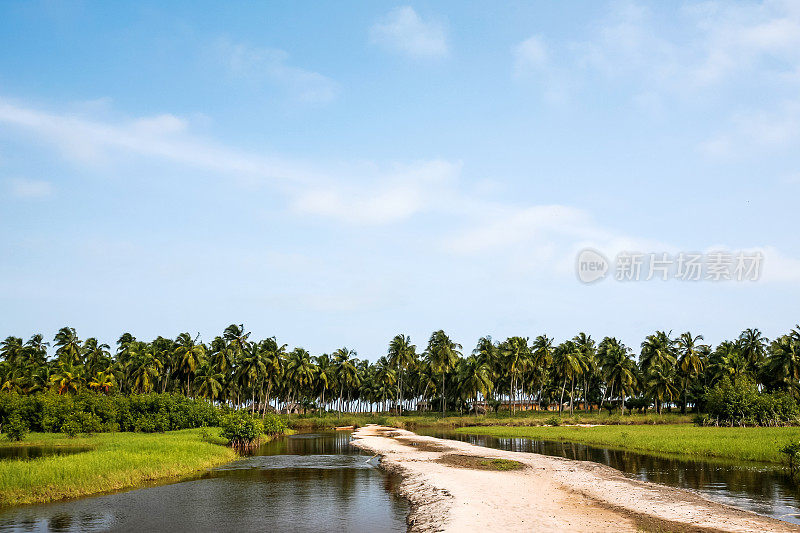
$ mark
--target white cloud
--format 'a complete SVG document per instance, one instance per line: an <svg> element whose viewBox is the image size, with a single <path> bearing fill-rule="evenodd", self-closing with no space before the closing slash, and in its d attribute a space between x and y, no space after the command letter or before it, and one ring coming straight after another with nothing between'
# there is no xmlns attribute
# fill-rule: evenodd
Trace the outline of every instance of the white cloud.
<svg viewBox="0 0 800 533"><path fill-rule="evenodd" d="M546 46L541 36L532 36L517 45L513 48L514 64L514 69L515 75L520 76L539 70L547 65L548 61L548 55Z"/></svg>
<svg viewBox="0 0 800 533"><path fill-rule="evenodd" d="M748 113L740 113L733 117L725 131L704 142L700 146L700 151L709 156L723 158L736 157L773 149L780 149L797 145L800 140L800 101L779 103L777 111L755 111Z"/></svg>
<svg viewBox="0 0 800 533"><path fill-rule="evenodd" d="M448 56L449 50L446 33L443 26L435 22L423 20L411 6L403 6L392 10L381 20L375 23L370 30L370 41L393 51L414 57L436 58Z"/></svg>
<svg viewBox="0 0 800 533"><path fill-rule="evenodd" d="M54 188L51 182L39 180L34 180L22 178L11 178L6 180L6 185L11 196L20 199L39 199L51 196L54 192Z"/></svg>
<svg viewBox="0 0 800 533"><path fill-rule="evenodd" d="M13 103L0 98L0 122L31 133L39 140L52 143L67 157L78 162L94 164L112 164L115 154L127 154L157 158L197 168L248 178L265 178L301 181L309 179L309 171L297 163L241 151L193 136L188 130L185 120L169 115L164 115L112 122L97 120L77 115L52 113Z"/></svg>
<svg viewBox="0 0 800 533"><path fill-rule="evenodd" d="M422 211L436 209L438 200L443 197L455 195L455 181L461 165L439 160L423 162L398 169L386 176L381 176L377 179L378 185L334 185L312 188L301 193L292 204L295 212L339 219L351 224L383 224L406 219Z"/></svg>
<svg viewBox="0 0 800 533"><path fill-rule="evenodd" d="M258 83L264 80L280 85L297 101L320 104L328 103L336 98L340 90L338 84L333 80L317 72L290 65L288 52L278 49L253 47L240 43L233 43L222 38L215 45L216 53L234 75L253 80Z"/></svg>

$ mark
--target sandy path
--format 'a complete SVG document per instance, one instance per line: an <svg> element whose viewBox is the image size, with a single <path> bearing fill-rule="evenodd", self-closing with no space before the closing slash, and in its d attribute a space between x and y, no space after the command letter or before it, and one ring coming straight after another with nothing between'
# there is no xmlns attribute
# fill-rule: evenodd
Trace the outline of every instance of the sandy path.
<svg viewBox="0 0 800 533"><path fill-rule="evenodd" d="M354 432L353 445L380 456L382 467L404 476L399 491L413 503L408 525L411 531L582 531L590 532L657 531L770 531L779 532L800 530L790 524L711 502L692 492L629 479L616 470L596 463L569 460L530 453L502 451L449 440L420 436L408 431L376 426L367 426ZM508 459L523 463L525 469L512 471L481 470L449 464L453 461L465 463L467 459L452 456L467 456ZM438 461L444 457L448 464Z"/></svg>

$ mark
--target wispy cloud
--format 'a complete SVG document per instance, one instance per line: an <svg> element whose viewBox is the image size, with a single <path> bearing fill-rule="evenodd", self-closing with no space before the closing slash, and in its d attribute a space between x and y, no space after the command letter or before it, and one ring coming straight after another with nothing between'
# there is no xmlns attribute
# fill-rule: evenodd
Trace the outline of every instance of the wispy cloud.
<svg viewBox="0 0 800 533"><path fill-rule="evenodd" d="M10 178L4 181L11 196L20 199L40 199L48 197L52 195L54 191L53 184L48 181L27 179L25 178Z"/></svg>
<svg viewBox="0 0 800 533"><path fill-rule="evenodd" d="M548 61L548 55L545 42L541 36L536 35L528 38L517 45L513 48L514 64L514 73L518 76L523 76L532 72L538 71L547 65Z"/></svg>
<svg viewBox="0 0 800 533"><path fill-rule="evenodd" d="M269 82L280 86L295 100L308 103L323 104L330 102L336 98L340 91L339 84L325 75L290 64L288 53L280 49L255 47L240 43L234 43L226 39L219 39L215 45L215 52L232 74L252 80L258 83Z"/></svg>
<svg viewBox="0 0 800 533"><path fill-rule="evenodd" d="M393 9L384 17L373 25L370 30L370 41L396 52L412 57L423 58L438 58L447 56L449 52L448 42L445 28L440 23L423 20L411 6L404 6Z"/></svg>
<svg viewBox="0 0 800 533"><path fill-rule="evenodd" d="M382 224L403 220L423 211L437 210L438 200L454 195L461 165L441 160L422 162L400 168L379 177L377 185L338 184L312 188L301 193L295 200L292 207L296 212L339 219L351 224Z"/></svg>
<svg viewBox="0 0 800 533"><path fill-rule="evenodd" d="M437 159L384 168L374 165L322 172L311 162L274 158L236 149L192 134L190 122L170 114L116 121L100 120L78 115L52 113L0 99L0 126L24 131L35 139L55 146L68 157L80 163L113 165L135 156L145 160L156 159L205 170L232 179L248 178L271 187L285 197L288 213L318 217L357 227L402 223L422 214L437 215L441 226L431 228L430 243L438 243L439 252L470 256L492 255L514 257L513 263L530 268L545 268L558 273L569 272L577 249L592 246L610 253L625 249L672 251L675 247L628 235L599 223L589 211L565 205L512 204L493 199L468 188L461 180L461 163ZM17 197L36 198L52 194L53 188L49 182L19 179L6 181L10 192ZM767 258L775 256L775 273L770 280L793 281L791 273L797 261L764 247Z"/></svg>
<svg viewBox="0 0 800 533"><path fill-rule="evenodd" d="M718 158L728 158L745 156L766 151L791 147L796 149L800 141L800 101L789 101L780 103L775 111L768 111L758 110L746 113L740 113L733 117L723 132L704 142L700 146L701 152L707 155Z"/></svg>
<svg viewBox="0 0 800 533"><path fill-rule="evenodd" d="M183 119L169 114L118 121L100 120L80 115L54 113L11 102L0 97L0 122L33 134L36 140L52 144L71 160L93 164L109 163L116 152L158 158L202 169L241 176L302 181L309 178L309 172L298 163L238 150L221 144L196 137L189 132L187 122Z"/></svg>

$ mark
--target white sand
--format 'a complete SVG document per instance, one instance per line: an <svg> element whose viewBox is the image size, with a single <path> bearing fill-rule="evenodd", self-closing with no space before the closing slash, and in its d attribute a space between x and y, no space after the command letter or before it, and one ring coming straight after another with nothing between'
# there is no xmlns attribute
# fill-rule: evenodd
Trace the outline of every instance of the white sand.
<svg viewBox="0 0 800 533"><path fill-rule="evenodd" d="M582 531L591 532L614 531L776 531L800 531L794 525L712 502L692 492L629 479L616 470L596 463L576 461L530 453L504 451L476 446L466 443L420 436L408 431L368 425L354 432L353 445L381 456L381 466L403 476L399 492L413 504L408 523L411 531ZM440 458L453 455L508 459L523 463L525 469L510 471L481 470L437 462Z"/></svg>

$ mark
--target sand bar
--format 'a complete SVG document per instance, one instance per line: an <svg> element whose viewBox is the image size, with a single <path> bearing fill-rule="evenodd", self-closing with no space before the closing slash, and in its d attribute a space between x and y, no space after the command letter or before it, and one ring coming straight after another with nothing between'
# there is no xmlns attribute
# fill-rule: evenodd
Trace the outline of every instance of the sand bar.
<svg viewBox="0 0 800 533"><path fill-rule="evenodd" d="M600 464L529 453L498 450L456 441L416 435L408 431L379 426L367 426L354 432L353 445L381 457L381 467L401 475L400 493L412 503L412 509L408 519L410 531L484 531L584 531L588 532L661 531L701 532L706 531L767 532L800 531L800 527L784 522L713 502L693 492L627 478L619 471ZM489 466L492 459L503 459L522 463L518 470L498 471Z"/></svg>

